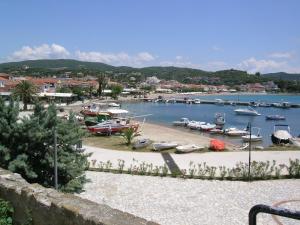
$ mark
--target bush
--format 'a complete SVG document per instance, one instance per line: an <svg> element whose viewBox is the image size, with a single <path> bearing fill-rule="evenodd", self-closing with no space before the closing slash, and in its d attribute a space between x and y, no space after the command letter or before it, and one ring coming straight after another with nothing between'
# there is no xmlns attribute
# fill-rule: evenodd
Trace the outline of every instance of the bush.
<svg viewBox="0 0 300 225"><path fill-rule="evenodd" d="M1 199L0 200L0 225L11 225L13 224L12 217L14 210L10 203Z"/></svg>

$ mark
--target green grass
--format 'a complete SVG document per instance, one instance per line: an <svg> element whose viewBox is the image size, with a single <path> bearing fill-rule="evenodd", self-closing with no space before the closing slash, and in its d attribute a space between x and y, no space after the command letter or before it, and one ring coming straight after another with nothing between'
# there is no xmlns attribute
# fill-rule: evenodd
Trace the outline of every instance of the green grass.
<svg viewBox="0 0 300 225"><path fill-rule="evenodd" d="M152 150L152 145L147 146L149 147L138 149L133 149L131 144L130 146L126 145L123 137L117 135L114 135L110 136L92 136L88 137L83 140L83 144L86 145L103 148L116 150L125 151L145 152L158 152ZM175 148L171 149L160 151L162 152L175 153ZM207 148L201 151L197 152L199 153L207 152L209 151ZM158 153L160 153L159 150Z"/></svg>

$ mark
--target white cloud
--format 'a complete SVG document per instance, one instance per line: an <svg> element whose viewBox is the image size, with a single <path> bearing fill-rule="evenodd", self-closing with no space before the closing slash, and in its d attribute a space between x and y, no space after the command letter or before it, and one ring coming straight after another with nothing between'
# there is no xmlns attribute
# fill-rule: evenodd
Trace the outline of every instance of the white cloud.
<svg viewBox="0 0 300 225"><path fill-rule="evenodd" d="M174 58L177 60L182 60L183 58L184 57L179 55Z"/></svg>
<svg viewBox="0 0 300 225"><path fill-rule="evenodd" d="M66 58L71 54L63 47L63 46L55 44L50 45L46 44L42 45L33 47L27 46L23 46L20 50L16 51L10 56L9 55L8 60L13 61L27 60L44 59Z"/></svg>
<svg viewBox="0 0 300 225"><path fill-rule="evenodd" d="M247 71L251 73L260 72L264 73L268 72L281 71L285 68L287 67L287 63L284 61L281 62L272 60L264 60L266 59L258 60L253 57L250 58L245 60L240 63L237 67L240 69L246 70Z"/></svg>
<svg viewBox="0 0 300 225"><path fill-rule="evenodd" d="M108 64L117 65L121 65L140 66L144 63L150 62L156 59L154 56L147 52L142 52L135 55L130 55L126 53L123 52L119 53L110 53L94 52L90 52L76 51L75 54L75 58L84 61L100 62Z"/></svg>
<svg viewBox="0 0 300 225"><path fill-rule="evenodd" d="M274 58L283 58L288 59L293 57L293 54L289 52L275 52L270 54L269 53L269 57Z"/></svg>

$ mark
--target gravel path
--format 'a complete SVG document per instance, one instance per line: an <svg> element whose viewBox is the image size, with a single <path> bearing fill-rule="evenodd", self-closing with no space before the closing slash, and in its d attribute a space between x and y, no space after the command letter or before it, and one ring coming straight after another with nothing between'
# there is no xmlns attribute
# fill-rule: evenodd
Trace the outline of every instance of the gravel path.
<svg viewBox="0 0 300 225"><path fill-rule="evenodd" d="M100 203L104 203L110 206L159 223L163 225L242 225L248 224L248 213L251 207L256 204L265 204L272 205L283 200L296 199L300 199L300 180L283 180L251 182L253 183L226 181L186 180L175 178L165 178L127 175L96 172L87 172L87 177L92 181L85 186L86 192L79 194L84 198ZM258 224L268 225L276 224L270 215L258 215ZM290 208L300 210L300 202L295 202L291 204L282 205ZM299 224L299 221L280 219L284 225Z"/></svg>

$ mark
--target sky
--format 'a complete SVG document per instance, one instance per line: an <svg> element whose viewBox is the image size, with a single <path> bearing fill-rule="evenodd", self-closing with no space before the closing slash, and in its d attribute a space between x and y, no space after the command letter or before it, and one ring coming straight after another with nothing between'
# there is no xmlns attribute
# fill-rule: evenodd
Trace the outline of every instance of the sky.
<svg viewBox="0 0 300 225"><path fill-rule="evenodd" d="M101 62L117 66L123 65L136 67L155 66L171 66L188 67L212 71L232 68L245 70L251 73L259 72L263 73L283 71L293 73L300 73L300 0L294 0L87 0L28 0L24 1L14 0L2 0L0 4L0 62L20 61L30 59L47 59L68 58L86 61Z"/></svg>

